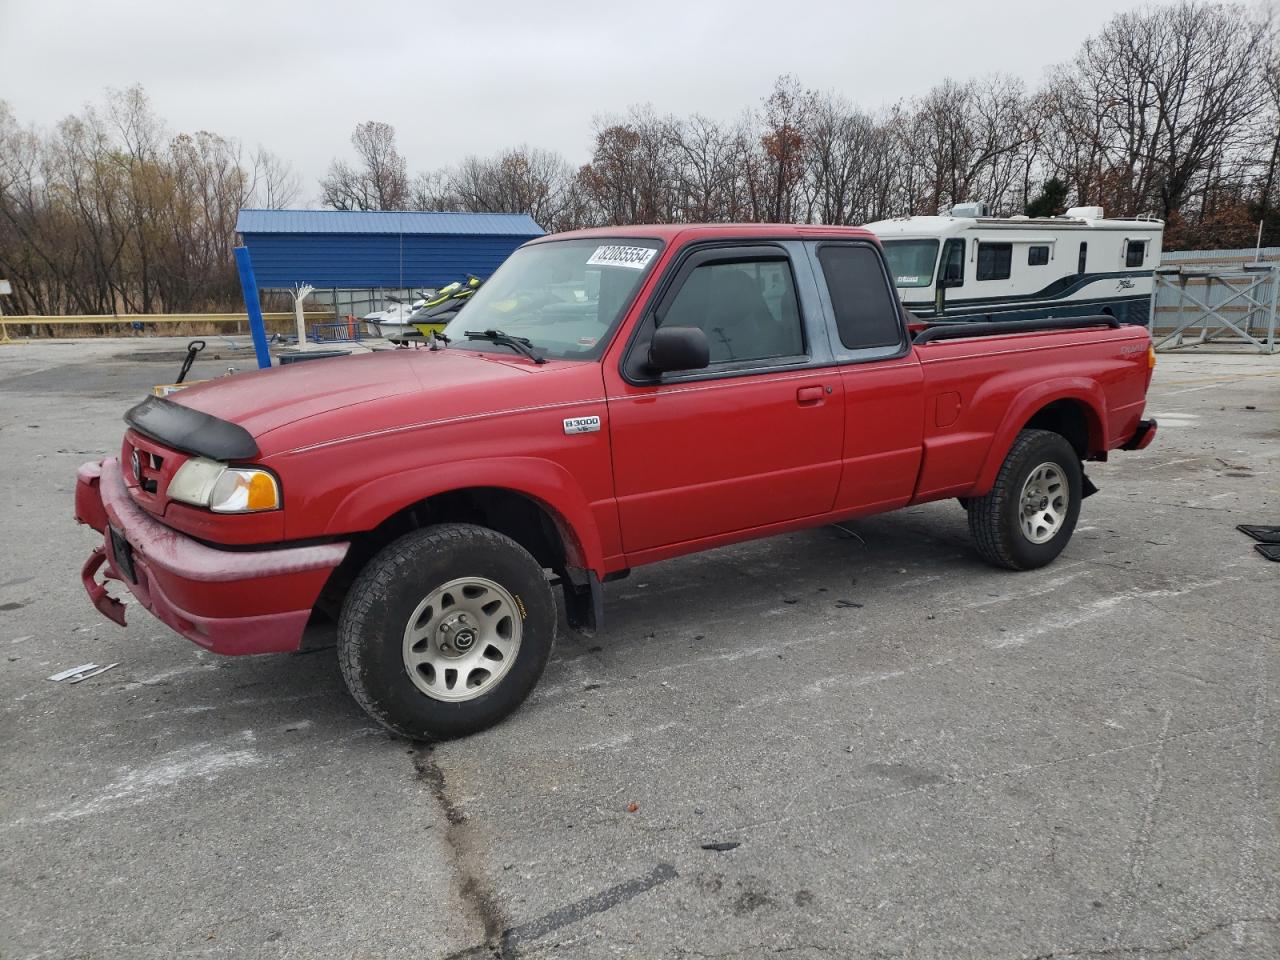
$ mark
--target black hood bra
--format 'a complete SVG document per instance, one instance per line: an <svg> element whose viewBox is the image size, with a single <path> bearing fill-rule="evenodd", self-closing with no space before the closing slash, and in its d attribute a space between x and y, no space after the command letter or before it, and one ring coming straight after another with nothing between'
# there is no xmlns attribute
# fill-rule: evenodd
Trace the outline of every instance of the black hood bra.
<svg viewBox="0 0 1280 960"><path fill-rule="evenodd" d="M222 461L254 459L259 455L259 449L252 435L243 427L163 398L151 396L129 409L125 415L125 422L142 435L177 450Z"/></svg>

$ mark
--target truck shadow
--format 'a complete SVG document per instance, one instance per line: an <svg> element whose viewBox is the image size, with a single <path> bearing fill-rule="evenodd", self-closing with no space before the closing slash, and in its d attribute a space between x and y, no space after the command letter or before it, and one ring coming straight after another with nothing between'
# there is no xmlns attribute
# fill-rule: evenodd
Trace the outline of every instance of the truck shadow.
<svg viewBox="0 0 1280 960"><path fill-rule="evenodd" d="M605 628L592 638L567 628L561 606L557 643L542 684L564 680L576 661L608 651L613 669L642 671L658 647L670 642L684 647L714 635L722 646L747 629L768 634L772 616L777 630L792 633L824 625L835 612L874 614L877 607L902 602L902 590L923 591L984 567L968 547L964 513L953 504L933 504L894 515L793 533L713 550L638 569L625 579L605 584ZM301 654L240 658L200 657L202 663L173 683L151 687L145 717L164 720L174 733L186 726L206 737L218 729L229 737L248 729L327 739L389 735L365 716L346 691L335 654L336 632L330 626L310 635L320 646Z"/></svg>
<svg viewBox="0 0 1280 960"><path fill-rule="evenodd" d="M970 547L965 514L955 503L942 503L845 524L812 529L726 547L635 570L628 578L605 585L606 621L601 637L632 636L637 632L697 632L701 625L782 611L793 617L813 616L821 609L861 608L901 600L902 590L927 591L930 584L944 583L955 575L988 570L993 577L1001 574L984 565Z"/></svg>

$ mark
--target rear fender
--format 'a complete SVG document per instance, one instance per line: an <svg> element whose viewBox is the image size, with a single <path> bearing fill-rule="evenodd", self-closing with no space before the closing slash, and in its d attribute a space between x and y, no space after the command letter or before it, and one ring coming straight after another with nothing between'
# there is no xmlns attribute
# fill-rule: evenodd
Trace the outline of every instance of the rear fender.
<svg viewBox="0 0 1280 960"><path fill-rule="evenodd" d="M1095 381L1085 378L1060 378L1030 385L1017 394L995 434L987 457L975 486L973 496L983 496L991 490L1001 467L1018 434L1037 412L1052 403L1062 400L1076 400L1084 407L1088 432L1089 452L1102 452L1105 448L1106 401L1102 389Z"/></svg>
<svg viewBox="0 0 1280 960"><path fill-rule="evenodd" d="M339 505L329 524L328 533L336 535L369 531L406 507L432 496L470 488L498 488L523 495L537 502L554 520L564 543L569 564L604 575L603 553L599 534L586 497L573 476L559 464L536 458L495 458L433 465L375 479L351 492Z"/></svg>

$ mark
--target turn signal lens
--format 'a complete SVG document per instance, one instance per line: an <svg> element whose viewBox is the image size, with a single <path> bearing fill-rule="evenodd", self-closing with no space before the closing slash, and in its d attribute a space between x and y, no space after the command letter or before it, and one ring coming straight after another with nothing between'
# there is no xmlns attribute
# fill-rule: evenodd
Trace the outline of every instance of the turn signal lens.
<svg viewBox="0 0 1280 960"><path fill-rule="evenodd" d="M1148 358L1149 370L1154 370L1156 363L1156 354L1153 343L1148 346Z"/></svg>
<svg viewBox="0 0 1280 960"><path fill-rule="evenodd" d="M231 513L243 513L277 509L280 505L280 499L278 483L273 475L263 470L248 468L227 468L214 485L210 497L209 506L214 512Z"/></svg>

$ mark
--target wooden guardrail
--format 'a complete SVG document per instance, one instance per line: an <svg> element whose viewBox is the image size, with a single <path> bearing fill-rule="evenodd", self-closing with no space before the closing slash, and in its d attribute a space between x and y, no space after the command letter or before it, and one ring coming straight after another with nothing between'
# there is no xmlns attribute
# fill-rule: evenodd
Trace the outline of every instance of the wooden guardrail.
<svg viewBox="0 0 1280 960"><path fill-rule="evenodd" d="M242 313L178 313L172 314L78 315L0 315L0 342L8 338L8 327L37 326L59 327L72 326L153 324L163 326L187 323L236 324L248 324L247 314ZM293 323L295 319L293 312L270 312L262 314L265 322ZM305 312L304 320L309 324L333 319L332 311Z"/></svg>
<svg viewBox="0 0 1280 960"><path fill-rule="evenodd" d="M231 322L247 322L247 315L243 313L186 313L182 314L68 315L47 316L39 315L0 315L0 324L29 325L121 324L150 323L160 324L194 322L226 323ZM262 314L265 321L290 321L294 319L293 312L270 312ZM332 317L332 311L311 311L304 314L304 319L311 321Z"/></svg>

